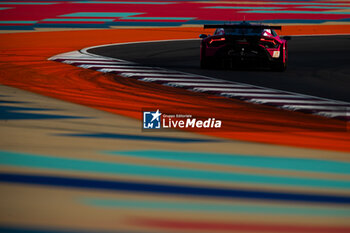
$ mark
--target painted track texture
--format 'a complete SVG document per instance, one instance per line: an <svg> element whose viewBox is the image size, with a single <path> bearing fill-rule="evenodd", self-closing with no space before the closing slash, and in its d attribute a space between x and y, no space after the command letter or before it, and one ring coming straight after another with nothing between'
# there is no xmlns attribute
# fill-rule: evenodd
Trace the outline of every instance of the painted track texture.
<svg viewBox="0 0 350 233"><path fill-rule="evenodd" d="M152 232L244 232L255 229L259 232L315 232L348 232L349 204L350 206L349 157L347 153L294 148L220 139L182 132L140 132L139 121L79 105L66 102L5 86L0 86L0 128L0 191L0 230L7 233L18 232L44 233L91 232L139 233Z"/></svg>
<svg viewBox="0 0 350 233"><path fill-rule="evenodd" d="M200 25L207 23L222 23L230 21L240 21L244 19L256 22L283 24L312 24L316 25L327 24L337 25L344 24L339 32L349 32L350 28L348 24L350 20L349 15L349 1L246 1L242 0L234 1L188 1L184 0L176 1L88 1L58 1L42 0L40 1L0 1L0 30L15 31L45 30L74 28L97 29L135 26L139 27L150 26L161 26L172 27Z"/></svg>

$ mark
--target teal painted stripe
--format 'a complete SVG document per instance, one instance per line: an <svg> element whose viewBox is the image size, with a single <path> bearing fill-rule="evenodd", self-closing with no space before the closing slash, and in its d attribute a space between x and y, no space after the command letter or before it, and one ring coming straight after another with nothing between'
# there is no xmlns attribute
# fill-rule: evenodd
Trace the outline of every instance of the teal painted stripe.
<svg viewBox="0 0 350 233"><path fill-rule="evenodd" d="M122 12L76 12L78 13L74 13L62 15L59 17L126 17L133 16L143 14L145 13L140 13Z"/></svg>
<svg viewBox="0 0 350 233"><path fill-rule="evenodd" d="M265 10L272 9L284 9L284 7L255 7L239 6L210 6L208 7L203 7L201 8L214 9L267 9Z"/></svg>
<svg viewBox="0 0 350 233"><path fill-rule="evenodd" d="M88 198L82 198L78 200L86 205L108 208L118 208L141 209L180 211L213 212L217 212L251 214L263 214L286 215L325 216L334 216L341 217L350 216L350 208L344 207L312 207L286 206L269 206L256 204L252 205L219 203L212 204L204 203L198 203L178 201L146 201L122 199L110 199Z"/></svg>
<svg viewBox="0 0 350 233"><path fill-rule="evenodd" d="M0 24L33 24L37 23L37 21L0 21Z"/></svg>
<svg viewBox="0 0 350 233"><path fill-rule="evenodd" d="M302 3L296 2L268 2L269 5L320 5L329 6L336 5L334 6L339 5L344 5L344 3L327 3L311 2L300 2ZM260 3L255 3L258 4L262 4Z"/></svg>
<svg viewBox="0 0 350 233"><path fill-rule="evenodd" d="M1 2L0 0L0 5L50 5L57 4L57 2Z"/></svg>
<svg viewBox="0 0 350 233"><path fill-rule="evenodd" d="M175 4L175 2L140 2L142 1L138 2L124 1L125 2L119 1L75 1L72 3L76 3L93 4L125 4L130 5L128 4L139 5L164 5Z"/></svg>
<svg viewBox="0 0 350 233"><path fill-rule="evenodd" d="M326 160L299 158L274 157L264 156L239 155L233 154L206 153L194 152L172 151L150 150L141 150L139 151L107 151L108 154L129 156L146 158L188 162L222 165L246 167L251 168L258 168L282 170L302 171L313 172L343 174L350 174L350 162L342 162Z"/></svg>
<svg viewBox="0 0 350 233"><path fill-rule="evenodd" d="M340 7L324 6L302 6L297 8L313 9L326 9L324 10L331 9L341 9L346 10L350 9L350 7Z"/></svg>
<svg viewBox="0 0 350 233"><path fill-rule="evenodd" d="M0 11L1 10L14 9L12 7L0 7Z"/></svg>
<svg viewBox="0 0 350 233"><path fill-rule="evenodd" d="M350 190L350 181L346 181L326 179L309 178L289 177L265 175L260 175L214 171L196 170L191 169L145 165L126 164L89 160L85 160L35 155L2 151L0 151L0 165L42 169L48 169L62 171L88 172L105 174L138 176L147 177L154 177L166 179L172 178L174 179L199 180L215 182L238 183L244 183L259 184L275 186L310 187L328 189L341 189Z"/></svg>
<svg viewBox="0 0 350 233"><path fill-rule="evenodd" d="M121 19L126 20L186 20L186 21L190 20L194 20L196 18L188 17L126 17Z"/></svg>
<svg viewBox="0 0 350 233"><path fill-rule="evenodd" d="M350 12L340 12L322 11L278 11L260 10L253 10L249 11L239 11L242 13L261 13L265 14L269 13L280 14L338 14L342 15L345 14L350 14Z"/></svg>
<svg viewBox="0 0 350 233"><path fill-rule="evenodd" d="M94 19L79 19L75 18L71 19L64 19L59 18L55 19L45 19L41 21L59 22L67 22L65 21L74 22L72 21L77 22L111 22L115 20L113 19L100 19L102 18Z"/></svg>

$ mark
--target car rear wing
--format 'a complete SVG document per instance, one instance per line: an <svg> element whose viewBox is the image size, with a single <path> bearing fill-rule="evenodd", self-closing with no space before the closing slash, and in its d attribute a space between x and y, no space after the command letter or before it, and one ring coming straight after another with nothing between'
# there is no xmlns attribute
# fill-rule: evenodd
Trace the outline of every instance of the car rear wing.
<svg viewBox="0 0 350 233"><path fill-rule="evenodd" d="M262 25L256 25L234 24L206 24L205 26L204 24L204 29L209 28L221 28L238 29L270 29L281 30L282 28L282 26L278 26Z"/></svg>

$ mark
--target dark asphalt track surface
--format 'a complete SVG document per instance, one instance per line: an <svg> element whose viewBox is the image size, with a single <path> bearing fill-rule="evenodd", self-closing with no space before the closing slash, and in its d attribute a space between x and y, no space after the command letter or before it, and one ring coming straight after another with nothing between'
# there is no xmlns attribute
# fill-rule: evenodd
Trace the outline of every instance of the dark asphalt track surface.
<svg viewBox="0 0 350 233"><path fill-rule="evenodd" d="M350 35L348 36L298 37L294 37L288 42L289 56L288 67L285 72L275 72L257 67L232 70L226 69L202 70L199 66L199 52L200 40L173 41L116 45L91 49L88 51L95 54L137 62L143 65L154 66L228 80L271 88L295 92L332 99L350 102Z"/></svg>

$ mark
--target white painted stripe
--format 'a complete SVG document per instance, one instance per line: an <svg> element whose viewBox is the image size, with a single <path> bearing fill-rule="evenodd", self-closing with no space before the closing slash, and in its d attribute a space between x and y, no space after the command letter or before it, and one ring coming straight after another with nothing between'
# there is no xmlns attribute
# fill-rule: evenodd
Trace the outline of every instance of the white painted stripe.
<svg viewBox="0 0 350 233"><path fill-rule="evenodd" d="M119 63L114 65L102 65L86 64L78 65L78 67L87 68L87 69L92 68L118 68L118 65L118 64L120 65L125 65L128 63ZM145 69L149 68L150 69L152 68L146 67L139 66L141 67L139 68ZM134 66L128 66L126 67L133 68L134 68ZM137 68L136 66L135 68Z"/></svg>
<svg viewBox="0 0 350 233"><path fill-rule="evenodd" d="M64 54L61 55L63 56L58 56L51 58L53 59L57 59L74 60L87 60L91 61L94 60L107 61L111 61L116 59L109 59L101 57L94 57L82 54L74 56L68 56Z"/></svg>
<svg viewBox="0 0 350 233"><path fill-rule="evenodd" d="M204 78L200 79L181 78L177 78L173 77L175 78L143 78L139 80L146 81L150 81L148 82L157 81L174 81L181 82L185 81L192 82L223 82L223 80L219 80L207 79Z"/></svg>
<svg viewBox="0 0 350 233"><path fill-rule="evenodd" d="M282 108L296 110L302 109L309 110L343 110L346 108L344 107L331 106L313 105L283 105Z"/></svg>
<svg viewBox="0 0 350 233"><path fill-rule="evenodd" d="M90 62L94 63L99 62L117 62L123 62L129 64L137 64L135 63L124 61L112 60L107 60L102 58L84 57L78 58L80 57L75 58L63 57L57 57L54 59L50 59L53 60L60 59L66 61L86 63L86 62Z"/></svg>
<svg viewBox="0 0 350 233"><path fill-rule="evenodd" d="M220 84L214 83L192 83L176 82L170 82L166 84L172 86L200 86L217 87L243 87L240 85L225 83Z"/></svg>
<svg viewBox="0 0 350 233"><path fill-rule="evenodd" d="M134 72L151 73L156 73L175 74L168 71L164 70L158 70L152 69L154 70L137 69L130 69L124 68L126 69L120 68L121 69L113 68L105 68L101 69L98 69L98 71L105 72Z"/></svg>
<svg viewBox="0 0 350 233"><path fill-rule="evenodd" d="M73 51L71 52L65 53L54 56L49 58L49 60L61 59L65 59L69 60L70 59L74 60L79 59L84 60L82 59L91 60L100 60L102 61L119 60L121 59L117 59L106 57L95 55L81 53L80 51Z"/></svg>
<svg viewBox="0 0 350 233"><path fill-rule="evenodd" d="M135 66L127 64L122 64L120 65L115 65L112 67L119 68L129 68L142 69L149 68L147 67L139 66ZM79 67L86 68L88 69L94 67L93 65L78 65L80 66L76 66ZM98 68L102 68L107 66L100 66L102 67L98 67Z"/></svg>
<svg viewBox="0 0 350 233"><path fill-rule="evenodd" d="M322 112L317 112L317 115L319 115L331 117L350 117L350 112L348 111L336 111L326 112L320 111Z"/></svg>
<svg viewBox="0 0 350 233"><path fill-rule="evenodd" d="M240 92L258 92L256 93L265 92L273 92L275 91L264 89L256 89L248 88L250 89L236 88L193 88L194 91L216 91L221 92L219 91L226 92L231 92L235 91Z"/></svg>
<svg viewBox="0 0 350 233"><path fill-rule="evenodd" d="M48 59L51 59L49 60L60 59L68 59L72 58L77 59L88 59L90 60L96 58L107 60L110 60L107 58L95 57L84 54L81 53L77 51L73 51L73 52L66 53L57 55L58 56L54 56Z"/></svg>
<svg viewBox="0 0 350 233"><path fill-rule="evenodd" d="M194 76L187 74L165 74L149 73L121 73L118 75L125 77L141 76L150 77L194 77ZM100 70L100 71L104 72L104 69ZM106 70L108 70L107 68Z"/></svg>
<svg viewBox="0 0 350 233"><path fill-rule="evenodd" d="M249 100L252 101L262 103L284 103L289 104L287 103L294 104L315 104L332 105L339 105L338 103L330 102L330 101L312 100L295 100L277 99L264 99L255 98Z"/></svg>
<svg viewBox="0 0 350 233"><path fill-rule="evenodd" d="M95 57L88 57L84 58L74 57L64 58L66 57L58 57L55 59L63 59L67 61L79 61L84 62L88 61L89 63L89 61L94 62L98 61L105 62L125 62L132 63L134 62L125 61L117 59L109 59L109 60L105 58Z"/></svg>
<svg viewBox="0 0 350 233"><path fill-rule="evenodd" d="M61 63L71 64L76 63L93 64L105 64L109 65L114 64L118 64L122 63L125 64L129 64L128 62L116 61L97 60L93 61L89 60L90 61L84 60L66 60Z"/></svg>
<svg viewBox="0 0 350 233"><path fill-rule="evenodd" d="M233 93L226 92L221 94L221 95L228 96L234 96L251 97L267 97L284 98L288 98L286 99L293 98L306 98L302 96L293 95L283 94L261 94L243 93L236 93L238 92Z"/></svg>
<svg viewBox="0 0 350 233"><path fill-rule="evenodd" d="M69 60L85 60L92 61L96 60L99 61L108 61L107 59L103 58L93 57L85 56L81 55L83 56L62 56L50 58L50 60L60 59ZM110 59L109 61L113 60L114 59Z"/></svg>

